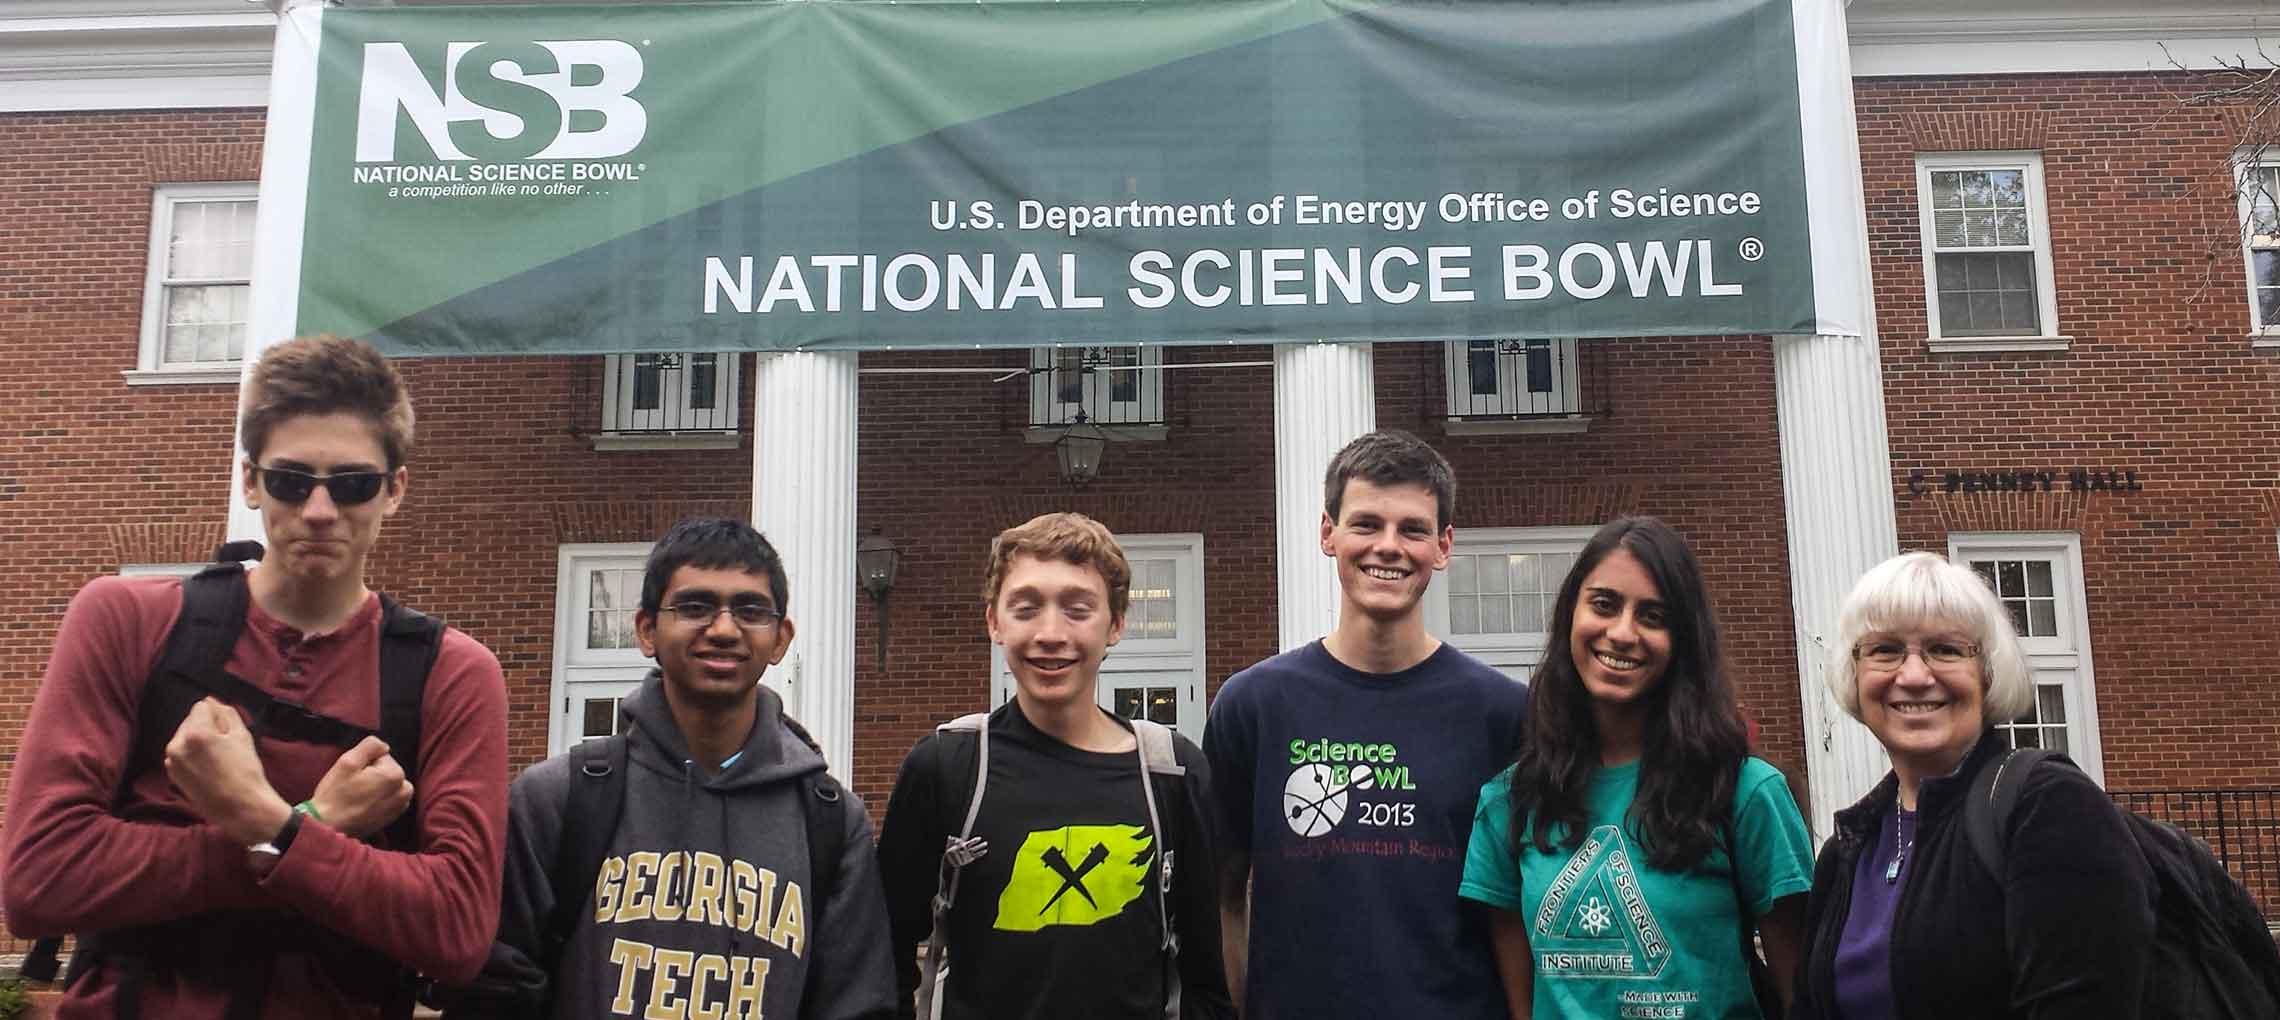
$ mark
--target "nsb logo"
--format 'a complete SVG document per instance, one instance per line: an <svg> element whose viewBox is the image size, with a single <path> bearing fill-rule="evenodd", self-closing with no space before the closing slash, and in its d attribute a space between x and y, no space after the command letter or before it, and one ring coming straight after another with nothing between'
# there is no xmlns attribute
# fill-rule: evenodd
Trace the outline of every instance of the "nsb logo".
<svg viewBox="0 0 2280 1020"><path fill-rule="evenodd" d="M641 82L645 68L639 49L618 39L533 42L450 42L445 47L440 92L403 42L366 43L358 102L356 152L357 162L396 161L401 113L436 160L600 159L625 155L641 142L648 126L645 108L630 94Z"/></svg>

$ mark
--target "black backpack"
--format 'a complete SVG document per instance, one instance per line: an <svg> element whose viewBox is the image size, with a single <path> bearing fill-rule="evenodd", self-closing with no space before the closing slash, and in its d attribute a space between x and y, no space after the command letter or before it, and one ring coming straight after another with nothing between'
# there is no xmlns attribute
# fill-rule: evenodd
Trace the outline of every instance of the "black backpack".
<svg viewBox="0 0 2280 1020"><path fill-rule="evenodd" d="M257 543L229 543L216 551L219 562L182 581L182 608L139 702L127 761L112 799L115 811L137 779L162 763L165 747L193 705L211 695L247 712L257 736L347 748L374 734L386 742L416 789L425 682L440 650L444 624L382 596L382 630L379 653L380 725L377 732L322 714L268 692L227 672L227 663L243 628L250 597L241 560L261 558ZM100 961L122 967L116 1017L134 1020L142 1014L138 989L153 966L186 967L223 974L231 989L227 1018L258 1017L266 995L272 956L243 943L308 950L326 960L330 972L382 997L385 1017L410 1017L418 979L410 969L309 921L281 924L272 916L213 914L128 929L80 933L65 986ZM38 939L19 970L28 979L51 982L56 977L61 938ZM379 845L407 851L418 847L417 801L382 832Z"/></svg>
<svg viewBox="0 0 2280 1020"><path fill-rule="evenodd" d="M2280 1017L2280 952L2253 898L2199 839L2173 825L2117 807L2155 878L2157 900L2153 941L2140 1016L2189 1020L2273 1020ZM1989 874L2001 878L2007 826L2028 775L2045 760L2067 768L2079 768L2061 753L2037 749L2015 749L1974 779L1963 822L1974 852Z"/></svg>

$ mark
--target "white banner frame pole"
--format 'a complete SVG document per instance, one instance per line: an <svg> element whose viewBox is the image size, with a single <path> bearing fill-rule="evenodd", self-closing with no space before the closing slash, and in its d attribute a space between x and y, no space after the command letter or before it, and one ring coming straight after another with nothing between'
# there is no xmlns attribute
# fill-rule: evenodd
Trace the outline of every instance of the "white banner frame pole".
<svg viewBox="0 0 2280 1020"><path fill-rule="evenodd" d="M295 335L318 70L318 52L324 5L316 0L292 0L280 12L273 51L257 209L247 331L239 389L239 413L233 416L226 501L228 540L262 539L263 530L258 513L245 505L240 488L242 439L236 422L243 414L246 381L265 348Z"/></svg>
<svg viewBox="0 0 2280 1020"><path fill-rule="evenodd" d="M1808 814L1819 837L1833 833L1833 813L1863 796L1886 771L1886 757L1870 732L1842 712L1828 692L1827 677L1850 653L1834 646L1838 605L1860 575L1897 551L1890 445L1883 393L1844 0L1793 0L1809 218L1812 243L1817 334L1774 337L1777 407L1800 704L1809 786Z"/></svg>

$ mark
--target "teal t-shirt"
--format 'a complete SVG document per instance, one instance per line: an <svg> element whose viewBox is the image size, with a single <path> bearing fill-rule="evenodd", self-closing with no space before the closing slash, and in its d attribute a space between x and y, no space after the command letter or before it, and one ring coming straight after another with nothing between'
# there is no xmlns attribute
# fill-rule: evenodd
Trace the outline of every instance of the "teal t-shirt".
<svg viewBox="0 0 2280 1020"><path fill-rule="evenodd" d="M1624 821L1637 789L1639 764L1599 769L1585 798L1590 830L1578 848L1539 852L1532 844L1516 859L1510 841L1510 769L1483 784L1467 854L1460 895L1526 917L1534 968L1534 1019L1575 1018L1639 1020L1757 1020L1760 1015L1740 948L1739 896L1747 900L1753 919L1766 913L1775 901L1810 889L1812 865L1809 831L1779 769L1750 757L1740 773L1731 828L1741 859L1738 869L1721 846L1687 874L1653 870Z"/></svg>

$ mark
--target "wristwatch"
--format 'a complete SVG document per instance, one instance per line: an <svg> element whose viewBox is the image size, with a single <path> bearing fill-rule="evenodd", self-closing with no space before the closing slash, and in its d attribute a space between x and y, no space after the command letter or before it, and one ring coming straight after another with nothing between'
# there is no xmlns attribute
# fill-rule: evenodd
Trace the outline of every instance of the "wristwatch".
<svg viewBox="0 0 2280 1020"><path fill-rule="evenodd" d="M303 817L302 812L296 811L291 813L287 821L278 834L269 840L251 845L247 849L247 864L257 878L265 878L281 859L293 841L302 823Z"/></svg>

